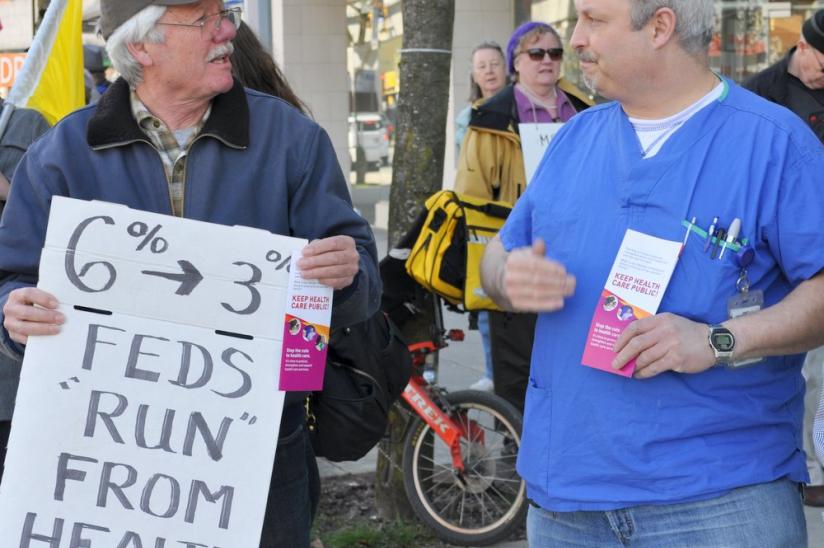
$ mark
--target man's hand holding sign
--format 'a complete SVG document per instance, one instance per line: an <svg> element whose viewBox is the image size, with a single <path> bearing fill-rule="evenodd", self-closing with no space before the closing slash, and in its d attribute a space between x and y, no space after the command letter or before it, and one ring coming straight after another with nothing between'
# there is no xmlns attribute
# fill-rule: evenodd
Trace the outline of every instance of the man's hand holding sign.
<svg viewBox="0 0 824 548"><path fill-rule="evenodd" d="M34 287L26 287L12 291L3 308L5 317L4 325L13 341L26 345L30 336L56 335L65 320L65 316L56 310L59 304L56 298L49 293Z"/></svg>

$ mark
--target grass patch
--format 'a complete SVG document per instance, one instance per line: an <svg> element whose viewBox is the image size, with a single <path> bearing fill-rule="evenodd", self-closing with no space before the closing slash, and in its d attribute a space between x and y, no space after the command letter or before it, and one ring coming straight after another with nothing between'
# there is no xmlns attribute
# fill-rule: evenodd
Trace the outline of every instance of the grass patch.
<svg viewBox="0 0 824 548"><path fill-rule="evenodd" d="M387 524L356 523L337 531L330 531L320 536L325 548L348 548L357 547L380 548L395 548L401 546L420 546L433 542L431 534L419 525L400 522Z"/></svg>

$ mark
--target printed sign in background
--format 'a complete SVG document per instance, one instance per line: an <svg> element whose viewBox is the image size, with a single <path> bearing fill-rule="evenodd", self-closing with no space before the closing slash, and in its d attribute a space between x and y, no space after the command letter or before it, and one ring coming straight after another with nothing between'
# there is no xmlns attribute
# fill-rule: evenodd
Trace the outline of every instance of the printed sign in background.
<svg viewBox="0 0 824 548"><path fill-rule="evenodd" d="M563 123L521 123L519 129L527 184L531 182L535 172L542 158L552 139L559 130L563 127Z"/></svg>
<svg viewBox="0 0 824 548"><path fill-rule="evenodd" d="M0 89L10 89L13 85L22 68L26 55L25 53L0 53Z"/></svg>
<svg viewBox="0 0 824 548"><path fill-rule="evenodd" d="M30 47L34 33L34 3L30 0L2 0L0 4L0 20L3 24L3 29L0 33L0 51L6 52L16 50L23 50Z"/></svg>
<svg viewBox="0 0 824 548"><path fill-rule="evenodd" d="M32 338L26 351L0 498L0 537L7 546L145 546L198 546L238 548L258 547L284 397L277 389L286 293L291 259L307 242L242 227L228 227L148 213L111 204L54 198L38 286L58 296L67 319L61 335Z"/></svg>

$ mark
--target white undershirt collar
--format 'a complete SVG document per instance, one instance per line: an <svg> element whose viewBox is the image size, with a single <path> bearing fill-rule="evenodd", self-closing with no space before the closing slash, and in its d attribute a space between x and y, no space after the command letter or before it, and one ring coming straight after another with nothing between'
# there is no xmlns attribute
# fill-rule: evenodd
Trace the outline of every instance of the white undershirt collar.
<svg viewBox="0 0 824 548"><path fill-rule="evenodd" d="M647 159L654 157L660 150L663 145L684 123L701 110L722 96L726 85L722 81L708 93L697 101L676 114L665 118L651 120L628 117L638 139L642 158Z"/></svg>

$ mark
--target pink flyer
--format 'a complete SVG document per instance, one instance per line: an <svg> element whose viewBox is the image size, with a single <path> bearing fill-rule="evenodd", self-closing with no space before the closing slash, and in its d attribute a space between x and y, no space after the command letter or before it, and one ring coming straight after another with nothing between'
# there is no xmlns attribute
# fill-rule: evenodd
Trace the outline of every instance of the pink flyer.
<svg viewBox="0 0 824 548"><path fill-rule="evenodd" d="M329 338L333 291L330 287L324 286L313 280L304 279L296 268L292 268L290 276L285 312L279 389L287 391L314 391L322 389Z"/></svg>
<svg viewBox="0 0 824 548"><path fill-rule="evenodd" d="M631 230L627 230L609 276L594 311L582 359L582 365L631 378L635 368L635 361L631 360L620 370L613 369L611 364L617 354L612 349L620 334L634 321L656 313L665 292L678 258L681 243L662 239Z"/></svg>

